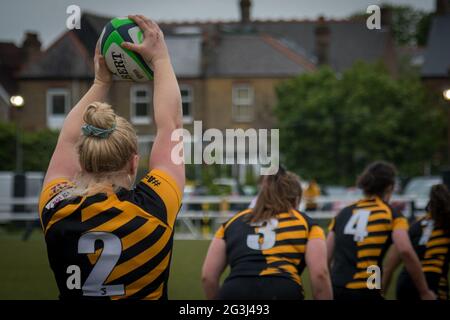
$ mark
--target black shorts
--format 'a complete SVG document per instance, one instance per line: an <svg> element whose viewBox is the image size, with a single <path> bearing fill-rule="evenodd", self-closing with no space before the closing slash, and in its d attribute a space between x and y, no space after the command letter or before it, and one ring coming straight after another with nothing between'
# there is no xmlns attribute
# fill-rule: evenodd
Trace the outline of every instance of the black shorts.
<svg viewBox="0 0 450 320"><path fill-rule="evenodd" d="M381 295L380 290L360 289L351 289L339 287L333 287L334 300L349 301L380 301L384 300L383 296Z"/></svg>
<svg viewBox="0 0 450 320"><path fill-rule="evenodd" d="M402 270L397 279L396 296L397 300L420 300L420 296L411 278L408 273L404 270ZM439 283L440 275L435 273L425 273L425 276L429 289L436 293L439 297Z"/></svg>
<svg viewBox="0 0 450 320"><path fill-rule="evenodd" d="M218 299L223 300L303 300L304 298L302 286L290 279L278 277L259 276L261 277L235 277L231 279L226 279L219 292Z"/></svg>

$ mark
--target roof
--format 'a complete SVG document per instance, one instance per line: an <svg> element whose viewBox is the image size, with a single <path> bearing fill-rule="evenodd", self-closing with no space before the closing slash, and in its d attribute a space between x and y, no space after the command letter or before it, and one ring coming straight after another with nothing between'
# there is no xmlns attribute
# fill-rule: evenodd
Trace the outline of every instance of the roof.
<svg viewBox="0 0 450 320"><path fill-rule="evenodd" d="M316 67L311 61L290 49L280 41L269 36L251 35L226 35L221 38L215 49L214 57L208 66L207 75L242 77L247 77L254 76L258 77L267 76L294 76L307 71L311 71Z"/></svg>
<svg viewBox="0 0 450 320"><path fill-rule="evenodd" d="M199 77L203 75L248 77L253 76L292 76L315 68L315 31L319 21L291 21L264 21L258 20L246 25L235 22L161 23L161 27L164 31L176 74L180 77ZM24 68L21 76L27 78L47 77L51 78L92 77L92 58L96 42L104 26L110 18L84 12L82 19L83 29L67 32L43 54L41 58ZM385 30L368 30L364 20L330 20L326 22L330 32L329 63L334 70L340 72L348 68L357 60L372 61L385 57L389 33ZM210 52L204 52L204 34L215 38ZM184 34L179 34L180 28L184 30Z"/></svg>
<svg viewBox="0 0 450 320"><path fill-rule="evenodd" d="M448 36L450 33L450 14L434 16L428 39L427 47L425 51L425 60L421 72L423 77L449 77L450 65L450 41L448 41Z"/></svg>

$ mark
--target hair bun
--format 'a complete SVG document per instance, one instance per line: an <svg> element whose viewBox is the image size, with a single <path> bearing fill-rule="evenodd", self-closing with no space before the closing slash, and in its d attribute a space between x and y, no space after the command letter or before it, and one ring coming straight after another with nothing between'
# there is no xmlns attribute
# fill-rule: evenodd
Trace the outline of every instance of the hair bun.
<svg viewBox="0 0 450 320"><path fill-rule="evenodd" d="M106 103L96 102L90 104L86 110L83 117L85 124L93 126L102 129L110 129L114 127L116 122L116 115L114 111L110 105Z"/></svg>

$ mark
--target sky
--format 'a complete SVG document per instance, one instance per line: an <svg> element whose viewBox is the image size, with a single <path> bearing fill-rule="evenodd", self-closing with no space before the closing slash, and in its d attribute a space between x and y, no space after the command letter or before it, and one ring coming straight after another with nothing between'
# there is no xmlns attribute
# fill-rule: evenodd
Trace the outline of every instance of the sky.
<svg viewBox="0 0 450 320"><path fill-rule="evenodd" d="M141 13L156 21L229 20L239 20L239 0L94 0L0 0L0 41L14 41L17 45L21 43L25 31L37 31L45 49L61 34L66 31L67 7L72 4L78 5L82 12L86 11L108 16L124 16L128 14ZM355 12L365 11L369 5L386 3L408 5L427 11L433 11L435 6L435 0L252 0L251 17L261 19L314 19L321 15L330 18L343 18Z"/></svg>

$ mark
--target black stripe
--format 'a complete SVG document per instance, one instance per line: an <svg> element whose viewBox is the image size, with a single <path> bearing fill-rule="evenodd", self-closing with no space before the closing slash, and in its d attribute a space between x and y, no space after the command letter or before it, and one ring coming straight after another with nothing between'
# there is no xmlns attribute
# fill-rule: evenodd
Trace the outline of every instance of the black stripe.
<svg viewBox="0 0 450 320"><path fill-rule="evenodd" d="M377 205L375 204L371 205L356 205L356 208L355 206L354 210L357 209L361 209L370 208L377 207Z"/></svg>
<svg viewBox="0 0 450 320"><path fill-rule="evenodd" d="M291 226L287 227L279 228L276 229L276 233L278 234L286 232L295 231L302 231L306 230L306 227L303 225L297 225L295 226Z"/></svg>
<svg viewBox="0 0 450 320"><path fill-rule="evenodd" d="M134 42L130 35L129 36L128 30L133 27L132 25L128 24L124 25L123 25L116 29L116 30L123 39L128 42L132 43ZM141 63L144 67L145 70L150 73L150 74L153 78L153 72L145 61L140 54L133 52L137 58ZM137 26L137 24L133 23L134 26Z"/></svg>
<svg viewBox="0 0 450 320"><path fill-rule="evenodd" d="M130 299L142 299L144 298L159 288L160 285L168 279L168 269L167 269L161 273L154 281L147 285L137 292L132 295L129 296ZM165 297L164 296L164 288L162 294L161 298Z"/></svg>
<svg viewBox="0 0 450 320"><path fill-rule="evenodd" d="M139 182L136 187L134 194L133 201L141 208L150 214L156 217L162 221L167 224L167 210L164 202L160 196L152 189L142 182Z"/></svg>
<svg viewBox="0 0 450 320"><path fill-rule="evenodd" d="M296 259L300 259L300 253L281 253L283 254L278 254L270 255L275 257L277 258L279 258L283 259L281 258Z"/></svg>
<svg viewBox="0 0 450 320"><path fill-rule="evenodd" d="M104 35L102 39L101 46L100 45L100 50L103 50L105 44L108 37L114 30L114 28L111 22L110 22L104 27L104 31L106 31L103 33ZM102 53L103 55L103 52Z"/></svg>
<svg viewBox="0 0 450 320"><path fill-rule="evenodd" d="M80 207L80 209L84 209L96 203L106 201L108 197L107 196L105 193L100 193L95 195L87 197L83 202Z"/></svg>
<svg viewBox="0 0 450 320"><path fill-rule="evenodd" d="M117 265L129 260L146 250L155 244L162 236L167 229L161 225L158 225L155 230L148 235L143 239L129 248L123 251L117 263Z"/></svg>
<svg viewBox="0 0 450 320"><path fill-rule="evenodd" d="M41 218L44 229L47 228L48 223L50 222L52 218L56 213L57 212L61 210L68 205L73 204L77 204L81 201L82 197L78 197L74 198L63 200L59 203L53 208L49 209L44 208L42 211ZM54 198L53 196L52 199L48 201L46 205ZM56 196L59 194L55 195Z"/></svg>
<svg viewBox="0 0 450 320"><path fill-rule="evenodd" d="M172 248L173 244L172 238L167 243L163 249L155 256L144 264L139 267L131 272L111 282L111 284L128 284L132 283L145 275L153 270L170 252Z"/></svg>
<svg viewBox="0 0 450 320"><path fill-rule="evenodd" d="M113 231L114 234L120 238L122 238L130 234L138 229L148 221L148 220L142 217L138 216L137 216L125 224Z"/></svg>
<svg viewBox="0 0 450 320"><path fill-rule="evenodd" d="M99 226L116 217L123 212L123 211L114 207L112 207L108 209L99 213L95 216L86 221L81 223L81 225L85 232L95 228Z"/></svg>
<svg viewBox="0 0 450 320"><path fill-rule="evenodd" d="M382 213L388 214L388 212L386 210L382 209L380 210L375 210L371 211L371 214L375 214Z"/></svg>
<svg viewBox="0 0 450 320"><path fill-rule="evenodd" d="M373 249L382 249L382 247L384 244L384 243L382 244L372 244L358 245L358 250Z"/></svg>
<svg viewBox="0 0 450 320"><path fill-rule="evenodd" d="M373 231L369 233L369 236L371 237L374 236L372 237L384 236L388 236L388 238L391 234L393 232L388 230L386 231ZM389 241L389 237L388 240L386 241Z"/></svg>
<svg viewBox="0 0 450 320"><path fill-rule="evenodd" d="M387 219L376 219L378 220L369 221L367 225L369 226L378 225L383 225L381 224L389 225L391 224L391 220Z"/></svg>
<svg viewBox="0 0 450 320"><path fill-rule="evenodd" d="M305 238L294 238L292 239L288 239L276 241L276 245L274 246L285 245L305 245L307 241L307 239Z"/></svg>

